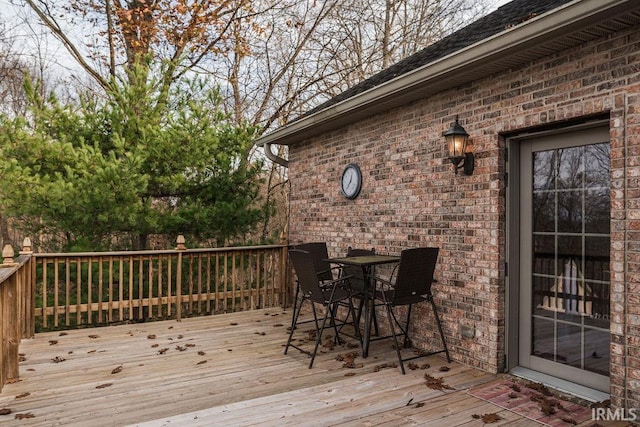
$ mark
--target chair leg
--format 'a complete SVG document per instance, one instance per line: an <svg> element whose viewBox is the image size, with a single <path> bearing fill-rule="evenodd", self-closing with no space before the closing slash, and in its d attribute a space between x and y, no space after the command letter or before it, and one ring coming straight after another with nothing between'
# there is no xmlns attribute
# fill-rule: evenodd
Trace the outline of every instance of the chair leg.
<svg viewBox="0 0 640 427"><path fill-rule="evenodd" d="M400 367L401 372L404 376L405 372L401 353L400 348L395 330L394 323L396 321L390 304L385 304L387 311L389 322L390 327L393 338L398 360Z"/></svg>
<svg viewBox="0 0 640 427"><path fill-rule="evenodd" d="M436 305L432 298L430 298L430 303L431 303L434 314L434 315L439 332L442 342L447 359L447 362L451 363L451 360L449 352L446 343L441 323L437 310Z"/></svg>
<svg viewBox="0 0 640 427"><path fill-rule="evenodd" d="M318 348L321 342L322 335L328 318L331 312L331 308L326 305L325 315L322 322L322 324L319 329L316 322L316 341L314 349L311 355L311 361L310 359L309 369L311 369L313 365L315 357L317 353ZM314 317L315 315L315 307L314 309Z"/></svg>
<svg viewBox="0 0 640 427"><path fill-rule="evenodd" d="M289 346L290 346L294 332L296 328L295 327L296 324L301 311L304 300L304 299L298 304L297 304L296 308L293 313L292 322L289 335L286 346L285 347L284 354L287 354Z"/></svg>
<svg viewBox="0 0 640 427"><path fill-rule="evenodd" d="M412 305L413 304L409 304L408 307L407 312L407 316L405 326L406 329L403 330L404 334L403 348L407 348L409 344L409 336L408 334L410 326L410 321Z"/></svg>
<svg viewBox="0 0 640 427"><path fill-rule="evenodd" d="M298 300L299 296L300 288L299 286L296 286L296 290L293 305L293 313L295 314L298 304ZM292 318L291 329L293 330L295 327L295 316ZM302 303L301 301L300 304Z"/></svg>

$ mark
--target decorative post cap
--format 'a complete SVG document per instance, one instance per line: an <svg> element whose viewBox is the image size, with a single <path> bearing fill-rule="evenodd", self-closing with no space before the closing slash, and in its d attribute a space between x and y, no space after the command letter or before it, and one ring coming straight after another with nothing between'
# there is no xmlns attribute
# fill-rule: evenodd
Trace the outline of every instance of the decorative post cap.
<svg viewBox="0 0 640 427"><path fill-rule="evenodd" d="M177 246L176 245L176 250L186 250L185 239L183 235L178 235L176 240Z"/></svg>
<svg viewBox="0 0 640 427"><path fill-rule="evenodd" d="M33 253L32 248L32 243L30 238L29 237L25 237L23 241L23 247L22 251L18 252L21 254L29 254Z"/></svg>
<svg viewBox="0 0 640 427"><path fill-rule="evenodd" d="M2 252L3 261L1 265L4 266L11 266L15 265L13 258L15 254L13 248L10 244L6 244L3 249Z"/></svg>

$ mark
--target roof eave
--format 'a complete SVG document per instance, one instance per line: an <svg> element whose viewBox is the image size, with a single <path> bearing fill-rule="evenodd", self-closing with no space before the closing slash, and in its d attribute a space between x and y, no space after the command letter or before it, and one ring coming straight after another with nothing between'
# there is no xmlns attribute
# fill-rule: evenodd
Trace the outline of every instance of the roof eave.
<svg viewBox="0 0 640 427"><path fill-rule="evenodd" d="M622 13L630 0L576 0L517 26L430 63L336 104L302 118L263 136L256 140L256 145L267 145L271 144L290 145L338 128L353 122L424 97L429 87L439 83L438 92L447 88L441 85L451 81L450 88L464 83L460 79L451 77L463 75L467 71L474 69L480 64L492 63L513 53L529 49L584 27ZM493 69L488 75L496 71Z"/></svg>

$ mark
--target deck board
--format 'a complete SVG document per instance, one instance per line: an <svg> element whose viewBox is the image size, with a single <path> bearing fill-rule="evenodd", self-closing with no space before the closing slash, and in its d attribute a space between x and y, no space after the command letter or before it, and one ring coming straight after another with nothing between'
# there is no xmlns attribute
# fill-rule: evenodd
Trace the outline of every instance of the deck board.
<svg viewBox="0 0 640 427"><path fill-rule="evenodd" d="M13 414L0 416L0 427L9 426L165 426L258 425L262 426L313 425L381 426L386 425L445 425L449 427L482 425L471 414L490 412L504 414L500 425L519 426L537 424L465 393L468 388L494 380L496 376L454 363L447 364L439 355L419 360L420 364L427 362L432 366L424 370L408 370L404 377L397 368L374 369L382 364L395 362L395 352L388 341L372 342L369 358L355 360L363 367L346 369L335 356L355 350L343 345L332 349L322 348L312 369L308 369L308 357L294 349L283 355L291 313L280 310L266 309L253 311L171 321L152 322L59 332L43 333L21 343L20 351L27 359L20 364L20 382L5 385L0 397L0 408L10 408ZM425 385L424 373L441 378L453 389L435 390ZM15 420L15 414L32 414L33 418ZM446 373L438 369L445 365L450 368Z"/></svg>

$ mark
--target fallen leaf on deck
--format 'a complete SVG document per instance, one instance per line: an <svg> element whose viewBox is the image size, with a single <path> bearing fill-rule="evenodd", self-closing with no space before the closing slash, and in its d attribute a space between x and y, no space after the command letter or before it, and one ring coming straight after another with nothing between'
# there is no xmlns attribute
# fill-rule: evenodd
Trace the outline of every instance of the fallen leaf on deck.
<svg viewBox="0 0 640 427"><path fill-rule="evenodd" d="M491 413L487 414L483 414L482 417L482 421L487 424L492 423L496 423L502 419L498 414L494 413Z"/></svg>
<svg viewBox="0 0 640 427"><path fill-rule="evenodd" d="M426 383L425 383L429 388L437 390L449 389L453 389L453 388L443 383L443 378L436 378L428 374L425 374Z"/></svg>
<svg viewBox="0 0 640 427"><path fill-rule="evenodd" d="M197 362L198 365L202 364L207 363L207 360L205 360Z"/></svg>
<svg viewBox="0 0 640 427"><path fill-rule="evenodd" d="M197 354L201 356L204 356L206 353L203 351L198 351L198 352Z"/></svg>
<svg viewBox="0 0 640 427"><path fill-rule="evenodd" d="M170 349L168 348L165 348L158 350L158 354L164 354Z"/></svg>
<svg viewBox="0 0 640 427"><path fill-rule="evenodd" d="M88 337L92 339L100 338L99 337L99 335L89 335Z"/></svg>
<svg viewBox="0 0 640 427"><path fill-rule="evenodd" d="M111 374L116 374L121 372L123 368L123 366L121 365L115 368L111 371Z"/></svg>
<svg viewBox="0 0 640 427"><path fill-rule="evenodd" d="M55 363L59 363L64 361L67 360L59 356L54 357L56 358L50 359Z"/></svg>
<svg viewBox="0 0 640 427"><path fill-rule="evenodd" d="M36 418L34 417L36 416L31 413L19 413L15 415L15 419L21 420L23 419Z"/></svg>
<svg viewBox="0 0 640 427"><path fill-rule="evenodd" d="M178 345L178 346L175 347L176 350L181 351L181 352L186 351L186 348Z"/></svg>
<svg viewBox="0 0 640 427"><path fill-rule="evenodd" d="M383 369L388 368L397 368L397 364L395 363L385 363L375 366L373 372L378 372Z"/></svg>
<svg viewBox="0 0 640 427"><path fill-rule="evenodd" d="M450 371L450 368L446 366L441 366L439 369L439 371L443 372L447 372Z"/></svg>
<svg viewBox="0 0 640 427"><path fill-rule="evenodd" d="M348 372L347 374L346 372L344 376L347 377L355 376L357 374L354 372Z"/></svg>
<svg viewBox="0 0 640 427"><path fill-rule="evenodd" d="M573 425L577 425L578 423L576 420L568 416L564 416L560 418L562 419L562 421L566 422Z"/></svg>
<svg viewBox="0 0 640 427"><path fill-rule="evenodd" d="M180 339L184 338L184 336L182 335L178 335L177 338Z"/></svg>
<svg viewBox="0 0 640 427"><path fill-rule="evenodd" d="M86 353L88 354L95 353L97 350L93 349L95 350L91 350Z"/></svg>
<svg viewBox="0 0 640 427"><path fill-rule="evenodd" d="M153 344L152 343L151 348L155 348L159 346L159 344L155 343L157 344Z"/></svg>
<svg viewBox="0 0 640 427"><path fill-rule="evenodd" d="M239 324L235 322L231 322L230 325L235 326Z"/></svg>
<svg viewBox="0 0 640 427"><path fill-rule="evenodd" d="M24 398L29 396L31 394L28 392L23 393L18 395L17 394L15 398L18 399Z"/></svg>
<svg viewBox="0 0 640 427"><path fill-rule="evenodd" d="M55 345L59 342L56 340L49 340L49 345L52 346L50 345Z"/></svg>
<svg viewBox="0 0 640 427"><path fill-rule="evenodd" d="M66 332L61 332L60 331L59 336L65 336L69 334Z"/></svg>
<svg viewBox="0 0 640 427"><path fill-rule="evenodd" d="M263 336L267 334L264 332L254 332L254 334L261 335Z"/></svg>
<svg viewBox="0 0 640 427"><path fill-rule="evenodd" d="M10 384L17 383L23 381L19 378L11 378L6 380L6 384Z"/></svg>
<svg viewBox="0 0 640 427"><path fill-rule="evenodd" d="M1 408L0 411L0 415L6 415L11 414L12 410L8 408Z"/></svg>
<svg viewBox="0 0 640 427"><path fill-rule="evenodd" d="M28 359L24 356L19 356L19 362L23 362L27 360Z"/></svg>
<svg viewBox="0 0 640 427"><path fill-rule="evenodd" d="M112 386L112 383L107 383L103 384L96 386L96 389L101 389L106 388Z"/></svg>
<svg viewBox="0 0 640 427"><path fill-rule="evenodd" d="M196 346L197 345L192 343L188 343L184 345L187 347L191 347L191 348Z"/></svg>
<svg viewBox="0 0 640 427"><path fill-rule="evenodd" d="M37 371L33 368L27 368L29 369L25 369L28 371Z"/></svg>
<svg viewBox="0 0 640 427"><path fill-rule="evenodd" d="M281 327L285 325L278 323L276 324L274 324L273 327Z"/></svg>
<svg viewBox="0 0 640 427"><path fill-rule="evenodd" d="M152 334L151 334L146 337L149 339L156 339L156 335Z"/></svg>

